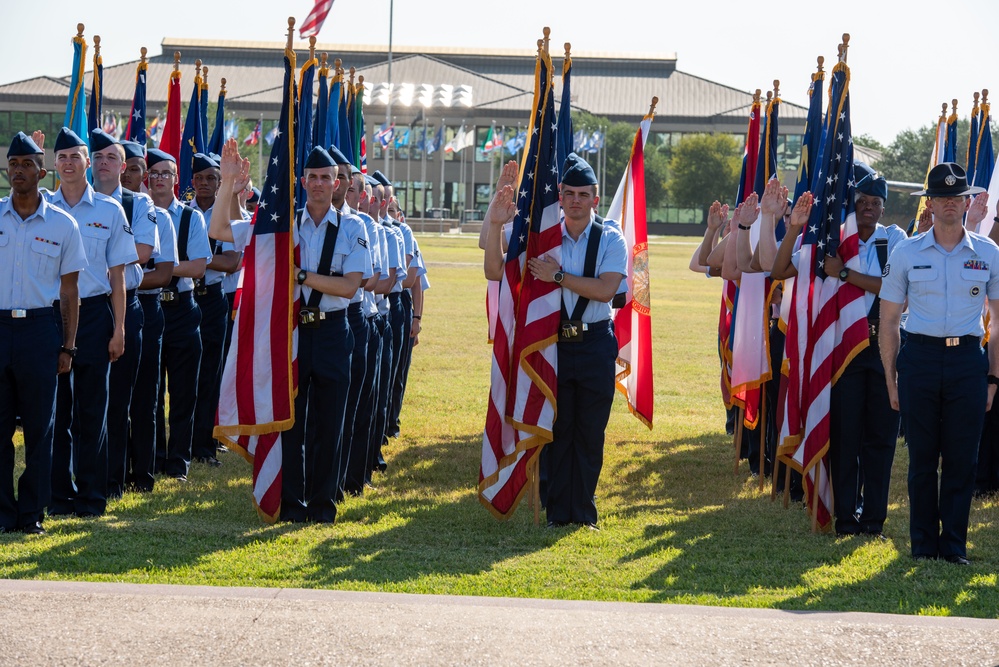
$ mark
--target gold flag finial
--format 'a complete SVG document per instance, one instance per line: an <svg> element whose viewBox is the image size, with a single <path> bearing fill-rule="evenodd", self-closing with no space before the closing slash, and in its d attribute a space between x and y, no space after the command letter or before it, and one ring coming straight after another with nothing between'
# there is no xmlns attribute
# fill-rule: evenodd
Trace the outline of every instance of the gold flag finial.
<svg viewBox="0 0 999 667"><path fill-rule="evenodd" d="M364 89L364 78L363 74L358 76L358 81L357 85L355 89L355 93L361 93Z"/></svg>
<svg viewBox="0 0 999 667"><path fill-rule="evenodd" d="M227 81L225 77L222 77L221 79L220 94L224 96L226 92L226 85Z"/></svg>
<svg viewBox="0 0 999 667"><path fill-rule="evenodd" d="M141 47L140 50L140 62L141 64L145 64L147 59L147 52L148 52L146 47Z"/></svg>
<svg viewBox="0 0 999 667"><path fill-rule="evenodd" d="M823 72L824 59L825 58L821 55L817 57L817 72Z"/></svg>
<svg viewBox="0 0 999 667"><path fill-rule="evenodd" d="M290 16L288 19L288 30L286 48L289 51L293 49L295 18Z"/></svg>
<svg viewBox="0 0 999 667"><path fill-rule="evenodd" d="M315 58L315 52L316 36L309 36L309 59L311 60Z"/></svg>
<svg viewBox="0 0 999 667"><path fill-rule="evenodd" d="M544 44L543 47L546 54L550 54L550 35L551 31L549 27L545 26L543 30L544 37L543 40Z"/></svg>
<svg viewBox="0 0 999 667"><path fill-rule="evenodd" d="M762 93L761 89L756 89L754 94L753 99L754 104L759 103L761 99L761 95Z"/></svg>
<svg viewBox="0 0 999 667"><path fill-rule="evenodd" d="M849 33L844 33L842 37L842 44L841 44L839 60L845 64L847 61L847 59L850 37Z"/></svg>
<svg viewBox="0 0 999 667"><path fill-rule="evenodd" d="M660 99L656 96L653 96L650 106L649 110L648 115L651 116L655 113L655 109Z"/></svg>
<svg viewBox="0 0 999 667"><path fill-rule="evenodd" d="M77 33L76 38L81 39L83 38L84 28L85 30L85 25L82 23L78 23L77 26Z"/></svg>
<svg viewBox="0 0 999 667"><path fill-rule="evenodd" d="M981 104L984 105L988 104L988 93L989 93L988 89L983 89L982 92Z"/></svg>
<svg viewBox="0 0 999 667"><path fill-rule="evenodd" d="M174 56L174 72L179 72L179 69L181 57L181 51L175 51Z"/></svg>
<svg viewBox="0 0 999 667"><path fill-rule="evenodd" d="M566 58L570 58L571 44L570 42L565 42L564 45L564 54Z"/></svg>
<svg viewBox="0 0 999 667"><path fill-rule="evenodd" d="M775 79L773 82L774 87L773 88L773 94L774 98L775 98L779 97L779 92L780 80Z"/></svg>
<svg viewBox="0 0 999 667"><path fill-rule="evenodd" d="M95 51L94 55L96 59L100 57L100 43L101 39L99 35L94 35L94 45Z"/></svg>
<svg viewBox="0 0 999 667"><path fill-rule="evenodd" d="M952 99L952 113L956 116L957 112L958 101L956 98Z"/></svg>

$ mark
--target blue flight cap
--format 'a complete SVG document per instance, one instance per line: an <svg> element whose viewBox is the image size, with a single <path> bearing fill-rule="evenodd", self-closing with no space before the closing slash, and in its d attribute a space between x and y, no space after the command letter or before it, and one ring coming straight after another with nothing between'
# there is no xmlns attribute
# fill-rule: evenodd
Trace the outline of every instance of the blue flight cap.
<svg viewBox="0 0 999 667"><path fill-rule="evenodd" d="M61 128L56 140L54 147L55 152L80 146L86 146L86 143L72 130L65 126Z"/></svg>
<svg viewBox="0 0 999 667"><path fill-rule="evenodd" d="M378 170L376 170L372 175L375 180L380 184L387 187L391 187L392 184L389 180L383 173Z"/></svg>
<svg viewBox="0 0 999 667"><path fill-rule="evenodd" d="M120 143L124 150L126 159L137 158L145 158L145 147L137 142L127 141L121 141Z"/></svg>
<svg viewBox="0 0 999 667"><path fill-rule="evenodd" d="M561 183L573 187L578 187L590 185L597 185L598 181L592 168L583 158L573 152L568 155L563 166Z"/></svg>
<svg viewBox="0 0 999 667"><path fill-rule="evenodd" d="M337 165L351 165L351 161L334 145L330 145L328 152L333 161Z"/></svg>
<svg viewBox="0 0 999 667"><path fill-rule="evenodd" d="M329 152L321 146L315 146L312 150L309 155L304 166L305 169L320 169L336 166Z"/></svg>
<svg viewBox="0 0 999 667"><path fill-rule="evenodd" d="M878 197L886 201L888 193L886 179L878 172L865 163L860 161L855 161L854 166L854 178L856 185L856 192L868 195Z"/></svg>
<svg viewBox="0 0 999 667"><path fill-rule="evenodd" d="M219 164L208 155L201 153L196 153L193 158L192 174L197 173L212 168L219 169Z"/></svg>
<svg viewBox="0 0 999 667"><path fill-rule="evenodd" d="M111 146L119 143L114 137L99 128L94 128L90 134L90 147L92 152L96 152L101 151Z"/></svg>
<svg viewBox="0 0 999 667"><path fill-rule="evenodd" d="M375 187L382 185L380 182L371 175L367 174L364 174L365 183L370 186Z"/></svg>
<svg viewBox="0 0 999 667"><path fill-rule="evenodd" d="M148 150L146 158L148 167L151 168L158 163L166 161L176 164L176 159L171 155L162 150L153 148Z"/></svg>
<svg viewBox="0 0 999 667"><path fill-rule="evenodd" d="M350 166L352 176L358 174L363 174L363 172L357 167L352 164Z"/></svg>
<svg viewBox="0 0 999 667"><path fill-rule="evenodd" d="M44 151L28 136L23 132L18 132L11 140L7 154L7 158L34 155L43 155Z"/></svg>
<svg viewBox="0 0 999 667"><path fill-rule="evenodd" d="M209 152L208 154L207 152L208 157L218 164L219 166L221 163L221 156L218 154L213 152Z"/></svg>
<svg viewBox="0 0 999 667"><path fill-rule="evenodd" d="M259 189L255 187L251 188L251 195L247 199L247 203L258 203L261 194Z"/></svg>

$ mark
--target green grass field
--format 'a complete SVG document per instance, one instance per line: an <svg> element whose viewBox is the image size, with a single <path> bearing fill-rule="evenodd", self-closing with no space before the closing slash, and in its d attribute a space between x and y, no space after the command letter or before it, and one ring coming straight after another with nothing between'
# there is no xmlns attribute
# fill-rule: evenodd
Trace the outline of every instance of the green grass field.
<svg viewBox="0 0 999 667"><path fill-rule="evenodd" d="M416 349L403 415L403 435L387 447L388 473L375 478L377 490L344 502L335 526L263 525L250 502L250 466L235 454L225 454L220 470L194 464L187 484L160 479L153 495L125 495L100 520L63 519L46 521L46 536L0 535L0 577L14 578L314 588L444 594L682 603L805 610L853 611L999 617L999 503L994 499L973 503L969 540L972 567L910 560L905 482L907 459L905 447L897 448L886 541L813 534L802 506L785 509L750 479L745 461L734 476L731 438L724 434L724 412L719 397L715 331L721 283L687 271L693 239L657 238L651 244L656 402L654 430L645 429L618 398L608 427L605 462L598 493L601 531L536 528L526 501L509 522L498 522L477 502L476 489L491 353L486 337L481 257L472 236L424 236L419 240L432 272L420 344Z"/></svg>

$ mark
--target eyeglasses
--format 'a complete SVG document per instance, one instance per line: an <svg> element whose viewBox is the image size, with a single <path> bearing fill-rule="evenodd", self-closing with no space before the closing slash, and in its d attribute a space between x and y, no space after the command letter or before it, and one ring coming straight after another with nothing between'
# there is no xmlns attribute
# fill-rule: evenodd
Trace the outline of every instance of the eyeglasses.
<svg viewBox="0 0 999 667"><path fill-rule="evenodd" d="M162 179L175 178L176 176L174 173L170 172L148 171L148 177L151 179Z"/></svg>

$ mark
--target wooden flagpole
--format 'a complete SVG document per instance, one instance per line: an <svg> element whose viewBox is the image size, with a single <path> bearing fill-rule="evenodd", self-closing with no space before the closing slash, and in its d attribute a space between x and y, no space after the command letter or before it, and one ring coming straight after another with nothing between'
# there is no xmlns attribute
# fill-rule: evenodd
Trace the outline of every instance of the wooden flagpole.
<svg viewBox="0 0 999 667"><path fill-rule="evenodd" d="M758 422L759 444L759 466L758 470L759 486L759 491L762 492L765 487L764 473L765 469L766 428L766 396L765 385L761 385L760 390L759 418Z"/></svg>

